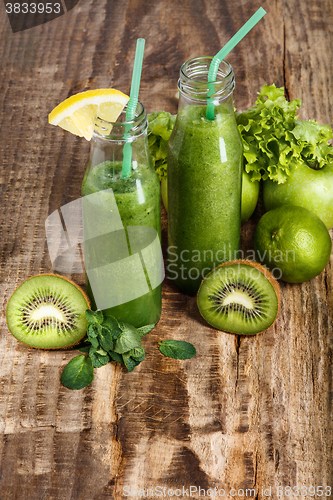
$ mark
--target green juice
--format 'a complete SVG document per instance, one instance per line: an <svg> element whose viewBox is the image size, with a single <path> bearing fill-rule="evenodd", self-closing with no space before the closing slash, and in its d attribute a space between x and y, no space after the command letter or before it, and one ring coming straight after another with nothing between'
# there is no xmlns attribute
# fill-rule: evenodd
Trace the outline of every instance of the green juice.
<svg viewBox="0 0 333 500"><path fill-rule="evenodd" d="M237 253L240 249L240 220L241 198L242 144L232 107L226 102L215 107L215 120L206 119L206 106L198 105L188 105L179 111L174 130L169 142L168 155L168 276L185 292L191 294L196 293L204 276L211 270L223 262L237 258Z"/></svg>
<svg viewBox="0 0 333 500"><path fill-rule="evenodd" d="M111 282L105 284L105 275L103 266L116 261L120 262L130 255L134 254L141 258L143 271L148 279L143 259L130 244L129 236L130 226L139 226L156 230L158 235L158 245L160 245L161 231L160 204L160 187L157 175L152 168L139 163L128 178L122 178L121 173L122 163L118 162L105 161L87 170L82 187L82 196L86 196L95 193L100 195L94 203L93 211L97 206L99 216L88 225L85 213L90 211L89 205L83 207L84 238L85 242L84 249L86 268L97 268L96 273L100 272L100 278L98 282L99 292L107 302L108 294L112 300L112 293L115 283ZM161 312L161 284L155 287L147 279L147 285L149 290L141 296L130 301L126 300L126 294L119 298L122 303L113 307L108 307L103 311L114 316L119 320L138 327L158 322ZM118 211L121 219L121 225L109 227L110 213ZM92 303L92 307L96 308L95 294L97 290L91 286L87 276L87 291ZM96 231L102 235L95 237ZM117 283L122 280L121 274ZM106 190L112 189L111 193Z"/></svg>

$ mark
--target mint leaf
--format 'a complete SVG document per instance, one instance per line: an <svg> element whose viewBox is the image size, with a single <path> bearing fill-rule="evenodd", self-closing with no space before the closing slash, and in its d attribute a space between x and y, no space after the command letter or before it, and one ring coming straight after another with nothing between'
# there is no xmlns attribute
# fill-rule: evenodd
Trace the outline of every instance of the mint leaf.
<svg viewBox="0 0 333 500"><path fill-rule="evenodd" d="M147 325L137 328L137 332L138 331L141 338L147 334L154 329L154 328L156 324L149 324L151 325Z"/></svg>
<svg viewBox="0 0 333 500"><path fill-rule="evenodd" d="M141 347L133 349L128 353L131 357L137 361L141 362L142 361L145 359L145 350L143 346L141 346Z"/></svg>
<svg viewBox="0 0 333 500"><path fill-rule="evenodd" d="M104 315L104 319L102 325L103 327L108 328L110 332L113 339L115 339L119 337L122 331L117 320L113 316L109 315Z"/></svg>
<svg viewBox="0 0 333 500"><path fill-rule="evenodd" d="M104 350L100 349L95 349L93 346L89 351L89 355L91 359L93 366L96 368L102 367L108 363L110 359L108 355Z"/></svg>
<svg viewBox="0 0 333 500"><path fill-rule="evenodd" d="M165 356L176 359L180 359L183 360L193 358L196 354L196 350L194 346L188 342L176 340L165 340L159 343L159 349L161 353Z"/></svg>
<svg viewBox="0 0 333 500"><path fill-rule="evenodd" d="M94 323L101 324L102 324L103 320L103 313L101 310L93 311L88 309L85 312L86 317L89 323L94 324Z"/></svg>
<svg viewBox="0 0 333 500"><path fill-rule="evenodd" d="M138 348L136 348L122 355L124 363L126 367L129 372L133 371L136 366L137 366L144 360L145 356L145 349L142 347Z"/></svg>
<svg viewBox="0 0 333 500"><path fill-rule="evenodd" d="M85 346L85 344L81 346L78 350L83 353L89 353L89 351L91 347L91 343L87 343Z"/></svg>
<svg viewBox="0 0 333 500"><path fill-rule="evenodd" d="M89 324L88 322L87 332L88 338L97 338L98 333L98 329L96 324Z"/></svg>
<svg viewBox="0 0 333 500"><path fill-rule="evenodd" d="M113 351L110 351L109 354L110 358L114 361L118 362L124 365L124 361L122 355L117 353Z"/></svg>
<svg viewBox="0 0 333 500"><path fill-rule="evenodd" d="M101 326L99 330L98 337L99 342L102 348L106 351L108 351L113 350L114 346L114 343L110 329L103 326Z"/></svg>
<svg viewBox="0 0 333 500"><path fill-rule="evenodd" d="M94 324L89 324L87 330L87 336L90 342L93 347L98 348L99 344L99 342L97 338L98 334L98 328L96 328L100 325Z"/></svg>
<svg viewBox="0 0 333 500"><path fill-rule="evenodd" d="M126 353L122 355L124 363L128 371L128 372L132 372L137 365L141 363L137 361L132 358L129 354L130 353Z"/></svg>
<svg viewBox="0 0 333 500"><path fill-rule="evenodd" d="M75 390L79 390L89 385L93 381L94 375L93 366L92 362L90 358L83 355L80 355L73 358L65 367L62 373L61 377L61 381L64 386L70 389Z"/></svg>
<svg viewBox="0 0 333 500"><path fill-rule="evenodd" d="M121 327L122 332L120 336L115 343L114 350L116 353L123 354L129 351L134 348L141 347L141 339L140 335L135 327L126 323L119 323L120 329Z"/></svg>

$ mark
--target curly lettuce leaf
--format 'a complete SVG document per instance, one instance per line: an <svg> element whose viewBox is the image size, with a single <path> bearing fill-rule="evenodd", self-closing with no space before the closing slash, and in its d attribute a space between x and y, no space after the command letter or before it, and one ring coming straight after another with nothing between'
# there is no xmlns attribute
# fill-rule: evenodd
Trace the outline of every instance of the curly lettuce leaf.
<svg viewBox="0 0 333 500"><path fill-rule="evenodd" d="M332 131L329 125L320 125L313 120L309 121L301 121L297 120L296 112L301 105L301 100L297 99L288 102L284 96L284 87L278 88L274 85L264 85L259 94L255 105L247 110L240 113L236 117L243 144L244 166L253 180L270 179L279 183L284 183L290 173L291 167L296 167L305 162L320 169L329 161L333 160L333 148L328 142L332 137Z"/></svg>
<svg viewBox="0 0 333 500"><path fill-rule="evenodd" d="M291 132L300 146L302 146L302 155L306 162L311 166L316 166L316 168L322 168L327 163L333 160L333 147L327 142L333 138L333 132L329 125L321 125L313 120L308 121L296 121L296 124L294 128Z"/></svg>
<svg viewBox="0 0 333 500"><path fill-rule="evenodd" d="M148 144L154 167L161 181L163 177L167 175L167 144L173 129L176 118L176 116L164 111L156 111L148 115Z"/></svg>

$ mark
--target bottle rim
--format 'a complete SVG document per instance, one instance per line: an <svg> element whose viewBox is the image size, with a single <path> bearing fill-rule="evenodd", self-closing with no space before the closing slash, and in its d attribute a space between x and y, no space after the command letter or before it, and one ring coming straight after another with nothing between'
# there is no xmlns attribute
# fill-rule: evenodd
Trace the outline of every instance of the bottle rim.
<svg viewBox="0 0 333 500"><path fill-rule="evenodd" d="M115 140L118 142L122 140L125 142L130 142L136 139L140 136L147 130L148 126L147 114L144 106L142 102L138 101L135 113L135 116L133 120L126 121L126 115L127 105L125 105L119 116L118 120L115 122L110 122L97 117L94 128L93 138L97 138L110 141Z"/></svg>
<svg viewBox="0 0 333 500"><path fill-rule="evenodd" d="M180 77L178 81L178 88L181 93L186 96L199 101L206 102L208 93L210 90L208 87L208 77L209 67L213 57L207 56L203 56L190 59L182 64L180 71ZM235 88L235 79L233 69L231 65L228 61L224 60L220 63L217 73L217 76L214 82L209 83L214 86L215 91L210 98L218 101L227 99Z"/></svg>

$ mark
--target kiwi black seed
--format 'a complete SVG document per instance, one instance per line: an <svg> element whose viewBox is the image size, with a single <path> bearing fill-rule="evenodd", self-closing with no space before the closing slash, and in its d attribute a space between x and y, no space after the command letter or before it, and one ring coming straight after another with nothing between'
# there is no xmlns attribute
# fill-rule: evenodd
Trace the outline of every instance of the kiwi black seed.
<svg viewBox="0 0 333 500"><path fill-rule="evenodd" d="M202 282L198 291L197 300L199 310L204 319L211 325L216 328L227 332L244 335L253 335L264 331L274 323L278 314L280 301L280 290L277 282L265 267L255 262L243 260L235 260L221 265L209 273Z"/></svg>
<svg viewBox="0 0 333 500"><path fill-rule="evenodd" d="M50 274L42 274L26 279L13 293L8 302L6 310L6 319L9 330L17 340L31 347L47 349L65 348L77 343L85 336L87 325L85 311L90 307L89 300L81 288L71 281L61 276Z"/></svg>

